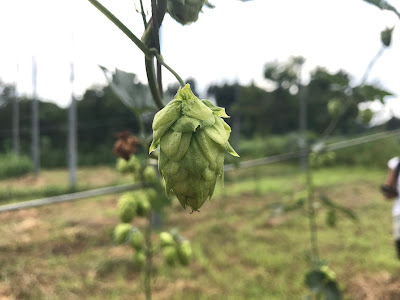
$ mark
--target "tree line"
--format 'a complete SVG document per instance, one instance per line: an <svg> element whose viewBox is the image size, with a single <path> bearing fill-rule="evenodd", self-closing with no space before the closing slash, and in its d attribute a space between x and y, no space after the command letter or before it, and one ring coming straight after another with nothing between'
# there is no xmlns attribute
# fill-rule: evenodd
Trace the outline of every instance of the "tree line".
<svg viewBox="0 0 400 300"><path fill-rule="evenodd" d="M232 84L212 85L207 88L207 97L214 99L217 105L224 107L232 118L227 120L231 126L237 126L241 136L248 138L292 133L299 131L299 96L302 89L305 93L307 104L307 131L320 136L329 125L332 116L328 109L328 103L334 100L344 108L335 132L337 134L351 134L365 131L365 126L357 121L358 103L369 100L382 99L392 94L375 85L352 85L350 75L342 70L333 73L319 66L311 72L309 82L305 85L301 80L301 69L305 59L298 57L292 57L285 63L269 62L264 67L264 78L268 89L258 87L254 82L248 85ZM112 147L115 141L115 133L128 130L136 134L139 130L137 121L116 95L110 85L89 88L77 103L79 165L89 165L115 162L115 158L112 154ZM43 167L60 167L66 165L68 109L61 108L52 102L40 101L39 119L40 131L41 163ZM15 93L15 86L0 82L0 153L10 152L12 141L12 103ZM20 148L22 154L31 155L31 98L22 96L19 100L20 130ZM172 99L178 87L173 85L167 88L164 96L168 99ZM145 124L150 133L152 115L145 115ZM194 79L188 80L196 94L196 83ZM132 85L144 85L133 80Z"/></svg>

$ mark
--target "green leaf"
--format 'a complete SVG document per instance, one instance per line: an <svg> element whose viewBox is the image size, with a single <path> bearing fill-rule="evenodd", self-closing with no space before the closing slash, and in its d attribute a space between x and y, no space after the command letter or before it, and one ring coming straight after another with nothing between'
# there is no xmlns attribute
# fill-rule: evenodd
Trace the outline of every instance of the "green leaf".
<svg viewBox="0 0 400 300"><path fill-rule="evenodd" d="M376 6L381 9L384 10L388 10L394 12L399 18L400 16L400 14L398 10L393 6L386 1L384 0L363 0L366 2Z"/></svg>
<svg viewBox="0 0 400 300"><path fill-rule="evenodd" d="M118 96L122 103L132 110L139 114L146 112L158 110L154 102L147 86L137 82L136 75L132 73L125 72L121 70L117 69L113 73L106 68L102 66L99 66L102 70L113 92ZM112 79L110 77L111 72L112 74Z"/></svg>
<svg viewBox="0 0 400 300"><path fill-rule="evenodd" d="M387 28L381 32L381 42L387 47L389 47L391 43L392 37L392 33L394 29L394 27L390 28Z"/></svg>
<svg viewBox="0 0 400 300"><path fill-rule="evenodd" d="M384 98L387 96L393 96L393 94L392 93L374 86L372 85L364 85L355 88L358 93L363 97L365 98L364 101L372 101L377 99L381 101L383 103Z"/></svg>

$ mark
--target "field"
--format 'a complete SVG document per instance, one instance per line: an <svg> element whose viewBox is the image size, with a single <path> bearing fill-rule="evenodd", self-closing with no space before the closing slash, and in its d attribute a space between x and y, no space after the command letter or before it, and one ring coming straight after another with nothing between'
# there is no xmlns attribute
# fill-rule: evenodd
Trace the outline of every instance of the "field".
<svg viewBox="0 0 400 300"><path fill-rule="evenodd" d="M163 225L164 230L173 227L192 240L194 256L189 268L166 266L159 257L155 259L153 289L155 299L301 299L308 294L303 284L309 246L308 227L305 211L299 210L277 215L273 203L292 203L295 194L304 188L304 177L294 165L275 164L268 166L238 171L226 175L224 189L219 188L212 202L204 205L199 213L188 214L175 200ZM124 246L115 246L111 234L118 221L116 205L119 194L1 214L0 241L0 299L143 299L141 274L131 262L132 250ZM359 219L357 223L339 215L336 229L325 225L325 215L321 208L317 209L321 256L330 262L346 299L400 299L400 264L395 257L391 232L391 203L383 200L377 188L385 176L385 169L376 169L335 167L315 172L314 179L318 191L322 191L339 203L354 210ZM64 171L44 171L38 179L29 176L0 182L0 191L11 190L25 199L32 189L38 195L47 189L64 190L67 177ZM84 188L126 182L128 178L120 176L107 167L84 169L79 175Z"/></svg>

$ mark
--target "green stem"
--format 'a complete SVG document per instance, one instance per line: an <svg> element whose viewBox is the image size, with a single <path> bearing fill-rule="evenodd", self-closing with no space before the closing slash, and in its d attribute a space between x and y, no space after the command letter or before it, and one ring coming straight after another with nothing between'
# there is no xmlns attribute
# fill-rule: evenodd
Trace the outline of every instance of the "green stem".
<svg viewBox="0 0 400 300"><path fill-rule="evenodd" d="M152 48L151 51L151 52L164 67L174 75L179 82L182 87L183 85L184 87L185 83L181 77L169 66L165 62L162 57L156 50L157 49Z"/></svg>
<svg viewBox="0 0 400 300"><path fill-rule="evenodd" d="M127 35L127 37L131 39L136 45L145 55L146 57L150 57L152 56L151 52L147 46L133 33L116 17L106 8L100 3L96 0L87 0L90 2L101 12L110 20L123 32Z"/></svg>
<svg viewBox="0 0 400 300"><path fill-rule="evenodd" d="M157 106L160 110L165 107L164 106L159 89L158 89L156 77L154 67L153 59L151 59L145 58L145 64L148 82L151 93L154 101Z"/></svg>
<svg viewBox="0 0 400 300"><path fill-rule="evenodd" d="M310 242L311 252L313 260L319 261L318 235L318 230L316 222L316 215L314 206L313 193L312 175L312 171L309 165L309 155L307 155L306 160L306 177L307 199L307 204L309 225L310 237Z"/></svg>
<svg viewBox="0 0 400 300"><path fill-rule="evenodd" d="M372 68L376 62L382 55L384 51L386 48L386 46L382 45L382 46L377 53L373 58L368 65L362 78L360 86L364 85L369 75Z"/></svg>
<svg viewBox="0 0 400 300"><path fill-rule="evenodd" d="M145 274L145 278L144 282L145 288L146 300L151 300L152 296L151 282L152 276L152 260L153 252L151 238L151 223L152 213L149 213L148 218L148 224L145 233L146 256Z"/></svg>
<svg viewBox="0 0 400 300"><path fill-rule="evenodd" d="M145 29L148 27L148 22L147 24L146 17L144 12L144 8L143 5L142 0L140 0L140 4L141 12L142 17Z"/></svg>
<svg viewBox="0 0 400 300"><path fill-rule="evenodd" d="M159 23L158 16L159 16L157 2L156 0L151 0L152 14L152 22L154 26L152 26L152 31L153 39L152 39L154 46L159 54L160 53L161 53L160 41L159 32L161 23ZM159 90L161 95L163 94L162 81L162 70L161 65L159 61L157 61L157 82Z"/></svg>

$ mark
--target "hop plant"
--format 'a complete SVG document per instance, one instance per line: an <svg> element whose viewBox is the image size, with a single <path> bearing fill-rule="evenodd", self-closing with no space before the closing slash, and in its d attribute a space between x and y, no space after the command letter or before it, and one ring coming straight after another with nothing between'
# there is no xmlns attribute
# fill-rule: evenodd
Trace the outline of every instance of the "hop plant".
<svg viewBox="0 0 400 300"><path fill-rule="evenodd" d="M151 154L160 144L159 165L159 170L165 180L167 194L174 193L184 208L191 207L193 211L197 211L204 203L213 194L217 178L222 179L225 151L234 156L239 156L228 142L231 130L229 126L222 118L229 117L223 108L217 107L207 100L199 100L192 92L188 83L184 88L180 88L172 101L155 115L153 122L153 141L149 150Z"/></svg>

